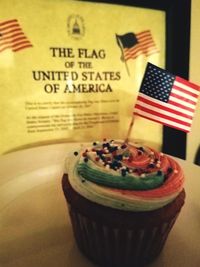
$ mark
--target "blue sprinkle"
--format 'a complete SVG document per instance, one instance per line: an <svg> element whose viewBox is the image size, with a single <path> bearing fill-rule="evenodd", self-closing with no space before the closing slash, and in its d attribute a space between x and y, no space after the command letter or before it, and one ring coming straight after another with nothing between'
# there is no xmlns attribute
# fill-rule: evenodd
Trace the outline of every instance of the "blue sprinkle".
<svg viewBox="0 0 200 267"><path fill-rule="evenodd" d="M160 171L157 171L157 175L160 176L162 175L162 171L158 170Z"/></svg>
<svg viewBox="0 0 200 267"><path fill-rule="evenodd" d="M126 176L126 171L127 170L123 169L121 171L122 176Z"/></svg>
<svg viewBox="0 0 200 267"><path fill-rule="evenodd" d="M110 147L108 148L110 153L111 153L117 150L118 149L117 146L113 146L115 147Z"/></svg>
<svg viewBox="0 0 200 267"><path fill-rule="evenodd" d="M105 161L106 157L102 155L99 155L100 159L103 161Z"/></svg>
<svg viewBox="0 0 200 267"><path fill-rule="evenodd" d="M168 168L167 172L168 174L172 173L173 169L172 168Z"/></svg>
<svg viewBox="0 0 200 267"><path fill-rule="evenodd" d="M151 163L147 166L150 168L154 168L156 166L152 163Z"/></svg>
<svg viewBox="0 0 200 267"><path fill-rule="evenodd" d="M101 156L104 152L100 150L97 150L96 153L98 156Z"/></svg>
<svg viewBox="0 0 200 267"><path fill-rule="evenodd" d="M116 155L115 154L114 159L118 160L122 160L123 156L121 155Z"/></svg>

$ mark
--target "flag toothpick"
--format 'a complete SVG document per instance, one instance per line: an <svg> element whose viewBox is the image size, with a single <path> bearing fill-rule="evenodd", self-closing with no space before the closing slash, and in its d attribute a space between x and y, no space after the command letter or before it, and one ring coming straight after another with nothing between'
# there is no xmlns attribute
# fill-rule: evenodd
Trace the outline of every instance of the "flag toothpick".
<svg viewBox="0 0 200 267"><path fill-rule="evenodd" d="M196 106L200 92L200 86L199 86L184 79L174 75L165 70L158 67L148 62L146 69L135 105L134 114L136 114L147 119L151 120L182 131L189 132L191 129L192 122Z"/></svg>
<svg viewBox="0 0 200 267"><path fill-rule="evenodd" d="M125 140L125 143L128 143L135 119L134 115L138 115L142 117L165 125L186 132L190 131L195 110L200 92L200 86L172 74L167 71L156 66L151 63L148 63L145 71L136 102L134 110Z"/></svg>

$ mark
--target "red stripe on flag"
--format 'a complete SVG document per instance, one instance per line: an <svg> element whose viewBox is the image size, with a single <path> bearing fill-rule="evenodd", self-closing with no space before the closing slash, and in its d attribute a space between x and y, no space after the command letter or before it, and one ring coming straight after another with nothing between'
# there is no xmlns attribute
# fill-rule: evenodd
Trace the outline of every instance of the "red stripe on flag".
<svg viewBox="0 0 200 267"><path fill-rule="evenodd" d="M2 48L1 50L0 48L0 52L1 52L7 49L13 49L11 50L15 52L21 50L23 48L30 47L34 46L28 41L23 41L25 42L20 42L13 45L7 45L7 46Z"/></svg>
<svg viewBox="0 0 200 267"><path fill-rule="evenodd" d="M5 22L0 22L0 27L10 23L17 22L17 20L15 19L11 19L13 20L3 21Z"/></svg>
<svg viewBox="0 0 200 267"><path fill-rule="evenodd" d="M165 101L163 105L161 101L161 104L156 103L150 100L146 99L139 95L138 97L138 101L140 101L149 105L153 106L157 108L166 110L167 112L171 112L179 116L182 116L186 118L191 119L194 117L190 115L188 115L186 114L171 108L170 108L165 105ZM174 106L173 104L172 106ZM185 108L184 109L185 111ZM193 113L193 110L192 111Z"/></svg>
<svg viewBox="0 0 200 267"><path fill-rule="evenodd" d="M15 24L11 24L7 26L0 28L1 33L8 29L16 27L17 28L19 28L19 24L17 23L13 23Z"/></svg>
<svg viewBox="0 0 200 267"><path fill-rule="evenodd" d="M183 96L177 94L172 91L171 92L170 96L172 96L178 99L193 105L196 105L196 102L191 100L192 99L189 99Z"/></svg>
<svg viewBox="0 0 200 267"><path fill-rule="evenodd" d="M142 32L136 34L137 38L143 39L141 38L151 37L151 33L150 30L146 30Z"/></svg>
<svg viewBox="0 0 200 267"><path fill-rule="evenodd" d="M138 104L137 103L135 107L143 111L156 116L162 119L170 120L171 121L179 124L182 125L190 127L191 125L191 123L186 122L182 120L180 120L171 116L166 115L163 113L156 112L155 110L151 109L149 109Z"/></svg>
<svg viewBox="0 0 200 267"><path fill-rule="evenodd" d="M183 130L183 128L181 127L175 126L173 125L172 127L172 125L168 123L164 123L164 125L175 128L175 129L183 131L187 133L191 130ZM149 119L156 122L161 123L160 121L152 118L151 119L146 116L140 114L136 112L133 113L138 115L139 115L139 116L149 120Z"/></svg>
<svg viewBox="0 0 200 267"><path fill-rule="evenodd" d="M18 48L12 49L15 53L16 52L25 48L32 47L34 45L31 45L30 43L26 45L24 45Z"/></svg>
<svg viewBox="0 0 200 267"><path fill-rule="evenodd" d="M3 38L8 35L8 37L10 33L17 32L22 32L22 29L20 28L15 28L17 29L13 29L3 33L3 37L1 38L5 39Z"/></svg>
<svg viewBox="0 0 200 267"><path fill-rule="evenodd" d="M198 91L199 93L200 90L200 86L199 86L184 79L178 76L176 76L176 81L180 82L181 83L194 89Z"/></svg>
<svg viewBox="0 0 200 267"><path fill-rule="evenodd" d="M26 41L22 41L14 44L12 47L14 48L18 46L26 44L30 44L30 43L27 39Z"/></svg>
<svg viewBox="0 0 200 267"><path fill-rule="evenodd" d="M18 41L25 40L29 42L25 36L23 36L13 39L11 40L13 41L7 41L3 43L3 45L10 44L12 42L14 44L16 44ZM0 44L0 46L1 46L1 45Z"/></svg>
<svg viewBox="0 0 200 267"><path fill-rule="evenodd" d="M192 112L194 112L195 108L191 108L186 106L174 101L170 100L169 99L168 104L174 105L174 107L178 107L186 110Z"/></svg>
<svg viewBox="0 0 200 267"><path fill-rule="evenodd" d="M137 47L129 49L129 50L126 49L124 53L125 60L132 59L130 58L134 59L138 57L138 56L142 54L142 51L138 45L136 45Z"/></svg>
<svg viewBox="0 0 200 267"><path fill-rule="evenodd" d="M24 33L20 31L21 32L18 32L14 34L7 37L4 37L4 39L2 41L8 40L12 38L18 37L19 36L23 36L24 34ZM0 39L0 43L1 45L1 41Z"/></svg>
<svg viewBox="0 0 200 267"><path fill-rule="evenodd" d="M198 95L187 90L183 89L183 88L178 86L174 84L173 87L175 89L179 90L179 91L189 95L190 96L198 98Z"/></svg>
<svg viewBox="0 0 200 267"><path fill-rule="evenodd" d="M137 46L137 47L129 49L124 49L124 56L125 60L132 59L134 59L143 54L146 56L150 56L151 55L159 52L159 50L157 48L153 47L149 47L145 49L141 49L141 46Z"/></svg>

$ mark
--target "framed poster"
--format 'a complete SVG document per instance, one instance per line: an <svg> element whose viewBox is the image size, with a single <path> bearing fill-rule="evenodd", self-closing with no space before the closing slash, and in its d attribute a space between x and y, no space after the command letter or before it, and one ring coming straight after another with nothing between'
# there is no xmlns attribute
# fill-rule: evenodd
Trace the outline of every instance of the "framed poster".
<svg viewBox="0 0 200 267"><path fill-rule="evenodd" d="M68 1L59 0L48 3L44 0L34 0L28 7L25 1L12 0L16 8L11 10L8 1L4 0L0 4L0 69L1 97L0 104L1 114L0 121L3 126L0 131L1 147L0 154L34 146L63 142L80 142L105 138L118 138L122 139L126 137L139 87L147 63L150 62L168 70L177 75L187 78L188 72L190 2L185 0L185 5L179 10L179 1L128 1L108 1L104 2ZM147 142L157 149L162 149L167 153L180 157L185 157L186 135L180 132L141 118L137 118L130 138L143 142ZM143 43L145 38L151 41ZM130 54L128 48L134 48ZM35 13L40 15L35 20ZM184 24L184 29L179 26Z"/></svg>

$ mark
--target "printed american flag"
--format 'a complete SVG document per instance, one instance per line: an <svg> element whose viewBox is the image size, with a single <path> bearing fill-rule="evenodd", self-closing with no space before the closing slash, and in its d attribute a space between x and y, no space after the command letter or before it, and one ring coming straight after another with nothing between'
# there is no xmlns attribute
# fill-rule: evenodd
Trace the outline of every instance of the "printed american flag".
<svg viewBox="0 0 200 267"><path fill-rule="evenodd" d="M198 98L200 91L200 86L194 84L182 78L175 76L164 70L148 62L139 93L136 102L134 113L146 118L163 124L186 132L190 131L192 122Z"/></svg>
<svg viewBox="0 0 200 267"><path fill-rule="evenodd" d="M123 59L126 61L130 59L134 59L143 54L147 57L155 53L158 53L159 51L154 41L151 33L150 30L146 30L136 34L132 33L127 33L123 35L116 35L118 44L123 50Z"/></svg>
<svg viewBox="0 0 200 267"><path fill-rule="evenodd" d="M14 20L8 20L1 22L0 23L0 52L1 52L7 49L11 49L14 52L30 47L32 47L32 45L25 35L16 19L12 19Z"/></svg>

